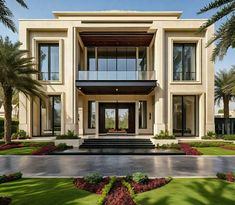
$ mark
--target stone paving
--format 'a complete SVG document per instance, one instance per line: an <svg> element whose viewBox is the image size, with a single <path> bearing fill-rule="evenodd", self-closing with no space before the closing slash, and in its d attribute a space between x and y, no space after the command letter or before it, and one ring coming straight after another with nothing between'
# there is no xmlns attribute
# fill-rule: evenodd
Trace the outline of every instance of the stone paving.
<svg viewBox="0 0 235 205"><path fill-rule="evenodd" d="M55 156L0 156L0 174L10 173L20 171L24 174L24 177L64 177L83 176L93 172L99 172L104 175L117 175L122 176L133 172L140 171L147 173L150 176L162 177L163 176L185 176L192 177L196 176L205 177L215 176L218 171L235 171L235 157L194 156L148 156L114 155L82 155L78 156L74 155L66 156Z"/></svg>

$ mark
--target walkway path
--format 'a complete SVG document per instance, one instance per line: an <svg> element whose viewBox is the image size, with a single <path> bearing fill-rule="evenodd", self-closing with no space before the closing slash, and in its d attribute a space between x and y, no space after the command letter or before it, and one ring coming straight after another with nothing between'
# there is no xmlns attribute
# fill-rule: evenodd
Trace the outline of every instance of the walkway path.
<svg viewBox="0 0 235 205"><path fill-rule="evenodd" d="M51 177L62 176L66 177L79 176L83 176L93 172L99 172L105 175L125 175L132 172L141 171L146 173L150 176L200 176L202 177L213 176L220 171L235 171L235 157L211 157L201 156L197 157L183 156L145 156L107 155L75 156L70 156L0 156L0 174L10 173L20 171L24 174L25 177L32 177L47 176Z"/></svg>

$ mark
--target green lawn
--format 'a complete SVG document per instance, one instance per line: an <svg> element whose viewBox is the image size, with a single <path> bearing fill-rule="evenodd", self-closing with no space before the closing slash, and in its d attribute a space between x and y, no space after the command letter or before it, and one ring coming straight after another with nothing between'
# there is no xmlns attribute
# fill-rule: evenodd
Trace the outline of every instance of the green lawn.
<svg viewBox="0 0 235 205"><path fill-rule="evenodd" d="M220 147L195 147L197 150L203 153L203 155L235 155L235 150L227 150Z"/></svg>
<svg viewBox="0 0 235 205"><path fill-rule="evenodd" d="M27 205L25 204L32 205L95 205L99 197L99 195L94 194L84 191L76 189L72 183L72 179L24 179L13 182L5 183L0 185L0 195L8 196L13 199L11 205Z"/></svg>
<svg viewBox="0 0 235 205"><path fill-rule="evenodd" d="M172 179L174 180L167 185L158 189L153 190L143 193L137 195L137 201L142 205L176 205L174 204L183 205L231 205L235 205L235 199L234 195L235 191L235 183L232 184L225 181L220 180L216 179Z"/></svg>
<svg viewBox="0 0 235 205"><path fill-rule="evenodd" d="M38 149L40 147L23 147L19 148L14 148L0 151L0 155L29 155L34 151Z"/></svg>

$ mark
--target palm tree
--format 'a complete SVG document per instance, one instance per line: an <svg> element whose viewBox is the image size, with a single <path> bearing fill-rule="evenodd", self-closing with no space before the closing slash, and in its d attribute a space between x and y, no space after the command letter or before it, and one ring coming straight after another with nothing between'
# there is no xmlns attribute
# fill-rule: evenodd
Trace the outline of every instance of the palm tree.
<svg viewBox="0 0 235 205"><path fill-rule="evenodd" d="M229 118L229 105L230 99L231 101L233 97L233 93L232 89L227 89L227 87L233 78L234 72L235 71L234 68L233 68L228 71L222 70L216 73L215 78L215 103L216 101L219 106L222 99L223 103L223 107L224 106L223 112L224 110L224 118Z"/></svg>
<svg viewBox="0 0 235 205"><path fill-rule="evenodd" d="M5 26L9 28L14 32L16 32L16 27L12 19L13 15L13 14L10 9L6 6L6 4L5 0L0 0L0 20ZM25 0L16 0L16 2L20 4L22 7L27 8L28 8L25 2Z"/></svg>
<svg viewBox="0 0 235 205"><path fill-rule="evenodd" d="M235 0L214 0L207 5L198 12L198 14L201 14L212 10L217 9L217 12L213 15L211 17L204 25L202 25L199 31L203 31L210 26L216 22L220 21L221 20L225 20L225 22L221 24L215 33L214 37L210 39L206 46L208 46L215 42L216 42L216 46L213 52L212 59L214 62L217 57L220 59L222 59L226 53L229 47L234 48L235 48Z"/></svg>
<svg viewBox="0 0 235 205"><path fill-rule="evenodd" d="M43 97L44 95L41 84L35 79L32 77L38 73L34 68L34 64L31 57L27 57L27 51L19 49L21 42L12 43L7 36L5 39L0 38L0 85L3 91L3 104L5 113L4 134L5 143L11 143L11 128L12 116L11 118L12 110L12 101L14 92L21 92L28 96L34 96Z"/></svg>

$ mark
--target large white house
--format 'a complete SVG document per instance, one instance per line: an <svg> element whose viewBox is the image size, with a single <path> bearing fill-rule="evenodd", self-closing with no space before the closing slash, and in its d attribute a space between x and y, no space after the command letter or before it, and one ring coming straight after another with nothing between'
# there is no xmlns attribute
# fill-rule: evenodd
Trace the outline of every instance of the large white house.
<svg viewBox="0 0 235 205"><path fill-rule="evenodd" d="M214 29L212 25L204 33L197 33L198 28L207 20L197 19L180 19L182 13L177 11L167 12L109 11L100 11L96 12L53 12L55 19L31 20L19 20L19 40L23 43L22 48L29 50L30 55L36 59L37 64L36 68L39 72L38 80L42 82L48 97L45 101L34 98L27 98L21 93L19 114L20 128L28 132L30 136L54 135L73 130L81 136L90 135L98 137L104 135L146 135L151 136L163 130L168 130L178 136L202 137L208 130L214 130L214 65L210 58L213 50L213 46L206 47L206 43L213 35Z"/></svg>

